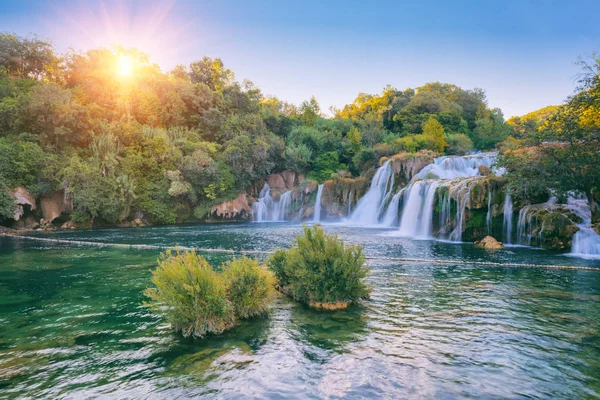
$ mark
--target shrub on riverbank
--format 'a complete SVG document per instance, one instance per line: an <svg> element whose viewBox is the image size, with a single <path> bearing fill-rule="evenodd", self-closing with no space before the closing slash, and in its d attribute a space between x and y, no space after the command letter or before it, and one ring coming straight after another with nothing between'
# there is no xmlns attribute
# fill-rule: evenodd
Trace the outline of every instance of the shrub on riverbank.
<svg viewBox="0 0 600 400"><path fill-rule="evenodd" d="M184 336L203 337L210 333L218 334L234 326L236 319L243 319L265 313L273 298L273 276L256 261L248 258L237 259L223 265L223 273L216 272L204 258L191 251L173 253L167 250L158 260L159 267L152 272L152 281L155 287L146 289L145 295L152 300L148 305L154 312L167 318L174 330Z"/></svg>
<svg viewBox="0 0 600 400"><path fill-rule="evenodd" d="M304 234L297 236L296 241L289 250L278 250L269 260L269 265L275 274L280 290L295 299L317 308L333 309L346 307L352 303L369 296L370 288L366 285L365 280L368 270L365 264L365 257L361 246L345 246L344 242L338 239L337 235L327 235L322 228L317 226L310 228L304 226Z"/></svg>

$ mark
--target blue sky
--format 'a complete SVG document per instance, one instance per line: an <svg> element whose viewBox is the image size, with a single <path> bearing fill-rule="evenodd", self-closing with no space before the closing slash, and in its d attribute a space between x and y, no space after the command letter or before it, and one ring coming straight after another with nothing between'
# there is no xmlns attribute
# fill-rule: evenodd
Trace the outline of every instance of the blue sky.
<svg viewBox="0 0 600 400"><path fill-rule="evenodd" d="M572 91L578 68L574 63L578 58L600 49L600 1L578 0L568 1L426 1L276 1L220 1L164 0L158 1L0 0L0 30L25 35L32 33L51 39L60 52L72 47L80 50L117 43L140 48L165 70L182 63L186 64L203 56L220 57L236 74L237 79L250 79L266 93L297 104L314 94L324 110L352 102L359 92L379 93L387 83L401 90L433 81L453 83L465 88L481 87L486 91L490 105L501 108L507 117L526 113L548 105L561 103Z"/></svg>

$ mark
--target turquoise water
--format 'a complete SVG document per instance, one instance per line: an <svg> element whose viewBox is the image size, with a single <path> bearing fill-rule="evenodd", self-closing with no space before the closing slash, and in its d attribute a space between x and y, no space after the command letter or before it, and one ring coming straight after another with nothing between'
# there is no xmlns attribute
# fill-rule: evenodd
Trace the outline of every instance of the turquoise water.
<svg viewBox="0 0 600 400"><path fill-rule="evenodd" d="M226 398L321 398L326 397L445 398L468 397L505 398L600 398L600 271L481 267L459 264L402 263L371 259L369 281L374 288L371 301L345 311L319 313L280 296L269 317L245 322L221 336L199 341L185 340L173 335L166 324L146 310L142 290L149 284L150 272L155 266L158 251L62 245L0 237L0 397L77 398L103 397L126 398L169 398L199 396ZM302 227L289 224L218 224L212 225L55 232L43 236L91 241L265 250L287 246ZM470 245L405 239L385 235L390 231L335 227L325 228L350 242L363 244L368 255L527 263L576 265L600 267L599 262L571 258L541 250L517 248L491 253ZM226 256L208 255L214 264L226 260Z"/></svg>

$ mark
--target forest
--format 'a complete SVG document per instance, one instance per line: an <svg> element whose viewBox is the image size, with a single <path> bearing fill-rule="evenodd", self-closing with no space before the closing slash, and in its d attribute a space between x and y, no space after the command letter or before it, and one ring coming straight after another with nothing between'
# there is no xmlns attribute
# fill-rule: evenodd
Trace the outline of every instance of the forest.
<svg viewBox="0 0 600 400"><path fill-rule="evenodd" d="M380 94L358 94L353 103L325 114L314 97L296 105L262 93L250 80L238 81L221 59L198 56L199 60L164 73L147 55L137 50L119 47L58 54L49 41L34 36L22 37L5 32L0 35L0 223L10 225L17 206L9 192L21 186L37 198L62 189L72 202L72 219L80 226L114 225L141 217L150 224L168 224L204 220L215 205L231 199L273 173L291 169L311 181L323 182L341 171L352 178L371 173L379 164L380 159L402 152L434 151L436 155L463 155L473 151L500 151L499 165L506 169L511 190L524 198L538 198L542 192L564 195L573 190L587 196L592 211L600 193L600 91L597 59L583 65L577 90L565 103L506 121L501 110L489 106L483 89L464 89L448 83L430 82L418 88L401 90L387 85Z"/></svg>

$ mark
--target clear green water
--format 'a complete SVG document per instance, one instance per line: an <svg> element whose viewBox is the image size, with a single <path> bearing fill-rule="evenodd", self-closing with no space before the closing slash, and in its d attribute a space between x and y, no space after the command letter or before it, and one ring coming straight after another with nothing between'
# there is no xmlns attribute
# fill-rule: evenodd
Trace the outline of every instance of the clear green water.
<svg viewBox="0 0 600 400"><path fill-rule="evenodd" d="M176 338L165 324L141 306L157 251L82 247L0 238L0 397L75 398L169 398L200 396L224 398L321 398L325 397L428 398L482 397L489 398L600 398L600 272L584 271L477 267L465 265L402 264L372 260L369 280L374 288L372 299L363 306L340 312L317 312L280 297L270 317L246 322L221 336L195 342ZM302 227L288 224L221 224L215 225L65 232L45 235L83 240L266 250L288 245ZM350 242L362 243L370 255L600 266L599 262L574 259L538 250L514 248L492 254L465 244L418 241L386 236L385 231L327 227ZM225 258L210 256L210 261L219 262Z"/></svg>

